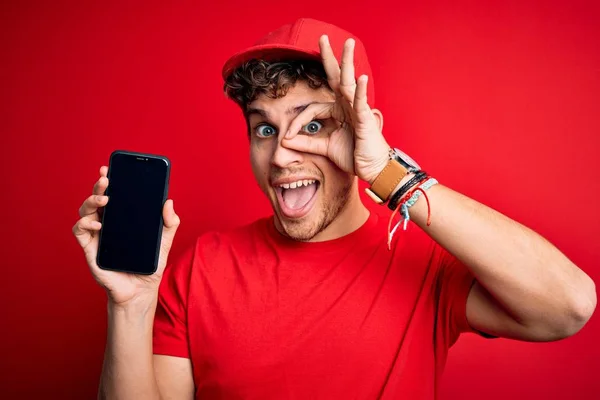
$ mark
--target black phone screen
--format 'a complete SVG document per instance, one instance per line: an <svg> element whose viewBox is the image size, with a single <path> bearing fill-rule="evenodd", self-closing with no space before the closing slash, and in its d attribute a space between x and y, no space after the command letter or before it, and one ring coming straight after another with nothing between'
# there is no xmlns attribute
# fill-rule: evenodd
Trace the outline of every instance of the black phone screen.
<svg viewBox="0 0 600 400"><path fill-rule="evenodd" d="M97 264L104 269L143 274L155 273L158 262L160 242L163 224L162 211L167 192L169 172L169 161L164 157L123 153L116 153L111 156L108 173L109 185L106 191L109 199L103 213Z"/></svg>

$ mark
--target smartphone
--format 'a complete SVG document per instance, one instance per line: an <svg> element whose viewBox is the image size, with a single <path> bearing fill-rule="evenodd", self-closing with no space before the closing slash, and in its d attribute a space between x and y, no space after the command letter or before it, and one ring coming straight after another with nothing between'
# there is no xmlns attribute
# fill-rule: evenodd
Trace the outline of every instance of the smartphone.
<svg viewBox="0 0 600 400"><path fill-rule="evenodd" d="M167 198L171 165L169 159L165 156L117 150L110 154L108 174L107 175L109 182L106 193L109 198L102 215L102 227L100 231L97 264L101 269L126 272L135 274L150 275L156 272L158 264L163 223L162 209Z"/></svg>

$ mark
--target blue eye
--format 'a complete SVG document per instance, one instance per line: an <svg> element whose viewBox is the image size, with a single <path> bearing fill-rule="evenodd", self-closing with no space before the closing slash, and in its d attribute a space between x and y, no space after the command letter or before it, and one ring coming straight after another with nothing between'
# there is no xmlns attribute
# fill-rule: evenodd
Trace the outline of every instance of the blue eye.
<svg viewBox="0 0 600 400"><path fill-rule="evenodd" d="M302 128L302 130L310 134L317 134L323 126L322 122L316 121L312 121L306 125Z"/></svg>
<svg viewBox="0 0 600 400"><path fill-rule="evenodd" d="M256 133L259 137L268 137L274 135L276 132L275 128L269 125L260 125L255 129Z"/></svg>

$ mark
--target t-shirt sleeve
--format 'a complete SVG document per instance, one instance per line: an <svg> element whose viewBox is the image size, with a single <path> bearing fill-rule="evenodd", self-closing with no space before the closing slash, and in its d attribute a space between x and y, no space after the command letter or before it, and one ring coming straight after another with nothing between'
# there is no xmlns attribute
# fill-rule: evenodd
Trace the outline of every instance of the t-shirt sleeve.
<svg viewBox="0 0 600 400"><path fill-rule="evenodd" d="M167 265L160 284L157 307L154 320L153 333L153 350L154 354L166 355L186 358L190 358L188 336L187 313L188 297L190 282L190 277L194 261L195 246L191 246Z"/></svg>
<svg viewBox="0 0 600 400"><path fill-rule="evenodd" d="M476 279L472 272L459 260L438 244L434 243L434 261L438 267L436 279L436 288L438 303L437 324L438 328L442 329L448 347L452 346L457 340L460 334L465 332L480 333L471 327L467 319L466 311L467 301L470 291Z"/></svg>

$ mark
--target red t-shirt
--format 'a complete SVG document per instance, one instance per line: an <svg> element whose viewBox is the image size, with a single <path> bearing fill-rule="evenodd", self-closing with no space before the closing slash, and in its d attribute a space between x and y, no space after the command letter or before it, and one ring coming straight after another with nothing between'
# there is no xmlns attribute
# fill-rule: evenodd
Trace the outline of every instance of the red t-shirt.
<svg viewBox="0 0 600 400"><path fill-rule="evenodd" d="M278 233L270 216L243 227L222 233L213 232L201 235L196 243L166 269L161 286L154 328L154 353L191 358L197 399L434 399L449 348L462 332L473 331L466 320L466 298L475 279L469 270L411 222L407 231L398 230L391 252L386 246L387 219L372 213L367 222L360 228L347 236L327 242L308 243L292 241Z"/></svg>

